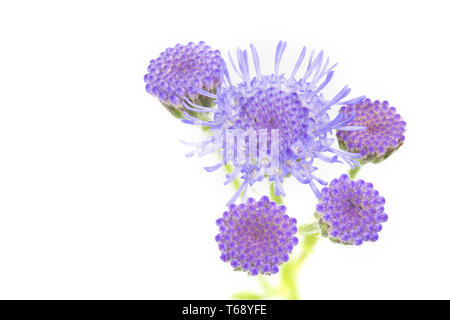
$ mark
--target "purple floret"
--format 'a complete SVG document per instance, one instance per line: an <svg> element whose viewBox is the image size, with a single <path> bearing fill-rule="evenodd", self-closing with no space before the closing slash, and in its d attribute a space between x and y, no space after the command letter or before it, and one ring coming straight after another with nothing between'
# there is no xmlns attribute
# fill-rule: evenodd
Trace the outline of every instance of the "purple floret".
<svg viewBox="0 0 450 320"><path fill-rule="evenodd" d="M162 52L158 58L151 60L148 68L148 72L144 78L147 92L160 99L163 104L170 109L178 110L180 115L186 110L183 105L186 99L195 103L204 104L198 93L203 90L213 93L220 82L222 74L222 60L220 51L212 49L202 41L197 44L191 42L186 45L177 44L174 48L169 48Z"/></svg>
<svg viewBox="0 0 450 320"><path fill-rule="evenodd" d="M345 106L340 109L340 114L350 115L354 114L356 116L349 125L356 126L363 126L367 130L353 131L338 131L337 136L341 149L352 152L356 152L361 154L360 162L378 162L384 160L402 145L405 139L406 123L396 111L387 101L381 102L377 100L372 103L370 99L366 99L360 103Z"/></svg>
<svg viewBox="0 0 450 320"><path fill-rule="evenodd" d="M360 245L365 241L376 241L378 238L378 234L382 229L382 223L386 222L388 217L384 210L385 199L379 195L378 191L374 189L372 184L361 180L354 181L349 179L348 175L343 175L338 179L332 180L328 187L324 187L321 192L322 196L322 200L316 207L316 213L323 235L328 237L332 240L339 243L355 245Z"/></svg>
<svg viewBox="0 0 450 320"><path fill-rule="evenodd" d="M278 266L283 263L287 262L294 246L298 244L298 240L295 236L297 232L296 219L292 218L285 214L286 207L270 201L267 196L264 196L258 201L250 197L247 202L239 205L231 204L226 212L224 212L223 217L216 221L219 228L220 232L216 237L221 253L221 259L227 263L229 260L231 266L236 270L246 271L249 275L268 274L274 274L279 271Z"/></svg>

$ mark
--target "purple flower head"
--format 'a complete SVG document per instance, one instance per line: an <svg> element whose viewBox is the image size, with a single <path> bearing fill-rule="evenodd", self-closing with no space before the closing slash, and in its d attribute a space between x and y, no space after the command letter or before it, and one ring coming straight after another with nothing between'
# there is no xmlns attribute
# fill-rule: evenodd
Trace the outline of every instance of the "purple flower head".
<svg viewBox="0 0 450 320"><path fill-rule="evenodd" d="M222 60L220 51L212 49L203 42L196 44L191 42L186 45L177 44L174 48L169 48L162 52L158 58L150 61L148 68L148 73L144 78L147 92L157 97L166 108L174 115L178 117L182 117L182 113L186 110L183 105L186 99L203 106L210 106L212 100L198 94L200 90L213 93L216 89L221 79Z"/></svg>
<svg viewBox="0 0 450 320"><path fill-rule="evenodd" d="M349 125L366 127L366 130L360 131L338 131L337 136L341 149L352 152L356 152L361 154L360 162L379 162L385 159L401 146L405 139L404 135L405 131L406 123L396 111L395 107L390 107L387 101L381 102L377 100L372 103L370 99L366 99L359 103L345 106L340 109L340 113L347 115L353 114L356 116Z"/></svg>
<svg viewBox="0 0 450 320"><path fill-rule="evenodd" d="M316 216L319 220L319 224L324 236L328 236L331 240L339 243L355 245L360 245L365 241L376 241L378 238L378 233L382 228L382 223L387 221L388 217L384 210L385 199L379 195L378 191L373 189L373 185L362 180L350 180L347 175L343 175L338 179L331 180L329 187L324 187L321 192L322 196L322 200L316 207Z"/></svg>
<svg viewBox="0 0 450 320"><path fill-rule="evenodd" d="M200 93L216 100L217 106L214 110L214 119L210 121L199 121L185 113L184 122L209 127L212 134L207 140L199 144L191 144L196 148L189 155L196 153L200 155L219 150L222 155L223 162L205 169L211 171L219 168L225 163L232 163L234 171L227 175L226 183L233 181L239 174L244 183L229 203L234 202L241 193L245 196L247 188L265 177L274 182L276 195L285 195L282 185L284 176L291 175L304 184L309 184L318 198L321 194L315 185L316 181L326 186L326 182L315 176L314 161L337 162L345 161L353 167L359 155L332 148L333 139L331 135L332 130L354 130L355 128L347 125L354 119L352 115L341 114L331 120L328 112L332 106L360 102L364 97L342 102L341 100L349 94L350 90L346 85L333 99L326 100L321 91L333 77L335 64L330 66L329 59L325 59L322 51L316 55L312 52L306 59L306 48L303 49L295 66L289 75L279 73L280 63L287 42L279 42L275 56L275 65L273 74L265 75L261 73L259 58L255 47L251 44L251 53L256 76L251 76L247 50L237 50L237 67L230 54L229 56L232 68L243 81L237 84L232 83L227 67L223 65L223 80L216 94ZM198 112L211 112L200 106L192 104L187 109ZM307 61L302 78L295 78L304 60Z"/></svg>
<svg viewBox="0 0 450 320"><path fill-rule="evenodd" d="M278 206L275 202L271 202L267 196L263 196L259 201L249 198L246 203L238 205L233 204L229 205L228 211L224 212L223 217L215 221L219 227L220 232L216 237L221 253L221 259L226 262L230 261L231 266L237 270L247 271L250 275L267 274L274 274L279 271L278 266L283 263L287 262L294 246L298 244L298 240L295 236L297 232L296 219L292 218L285 214L286 207L282 205Z"/></svg>

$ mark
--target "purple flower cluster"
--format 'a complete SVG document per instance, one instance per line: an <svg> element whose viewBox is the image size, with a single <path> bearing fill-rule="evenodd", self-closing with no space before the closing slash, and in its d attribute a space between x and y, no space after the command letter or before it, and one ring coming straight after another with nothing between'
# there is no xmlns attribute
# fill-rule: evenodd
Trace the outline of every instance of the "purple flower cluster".
<svg viewBox="0 0 450 320"><path fill-rule="evenodd" d="M379 162L385 159L401 146L405 139L404 135L405 131L406 123L396 111L395 107L390 107L387 101L381 102L377 100L372 103L370 99L366 99L359 103L345 106L340 109L340 113L347 115L356 115L350 125L366 127L366 130L356 131L338 131L337 135L340 147L344 150L361 154L360 162Z"/></svg>
<svg viewBox="0 0 450 320"><path fill-rule="evenodd" d="M273 274L279 271L278 266L283 263L289 261L289 255L297 244L298 240L295 236L297 232L296 219L292 218L285 214L286 207L278 205L274 202L269 201L268 196L264 196L258 201L250 197L246 203L238 205L231 204L229 208L217 222L220 232L216 237L221 253L222 251L221 259L226 262L230 261L231 266L237 270L247 271L250 275L267 274Z"/></svg>
<svg viewBox="0 0 450 320"><path fill-rule="evenodd" d="M214 112L214 119L210 121L201 121L185 112L183 122L208 127L213 135L203 142L194 145L194 149L189 155L219 151L222 155L223 162L215 166L207 167L208 172L218 169L224 164L229 163L233 165L234 171L228 175L226 183L230 182L239 175L243 182L241 187L229 203L233 203L241 193L245 199L247 187L267 177L274 182L276 195L286 196L282 186L283 178L292 174L299 182L309 185L318 198L320 193L316 186L315 181L326 186L326 182L317 177L314 173L317 169L313 161L338 162L345 161L353 167L359 154L346 152L332 147L333 139L330 133L334 130L349 130L360 129L348 125L354 117L341 114L331 120L328 112L332 106L359 103L365 97L361 97L348 101L341 101L351 90L346 86L331 99L327 101L321 92L333 77L335 64L330 66L329 59L325 59L322 51L316 55L312 52L309 59L305 59L306 48L303 49L289 77L279 73L280 62L287 42L280 42L276 48L274 74L262 75L258 54L255 47L251 44L251 52L256 75L252 77L250 73L250 66L247 50L237 50L237 67L230 55L231 66L244 82L234 85L231 80L227 66L223 65L223 80L216 93L205 95L216 100L217 108L205 111ZM267 157L261 157L261 149L244 146L245 157L239 158L226 153L226 149L240 150L232 139L230 148L224 146L224 141L230 142L226 134L235 129L242 129L236 136L236 141L245 141L249 131L256 132L256 141L260 139L259 130L267 130L268 138L272 129L278 130L277 140L279 148L274 161L275 154L268 148ZM301 78L295 79L304 60L308 60L304 74ZM204 108L191 104L185 107L192 111L205 112ZM246 158L246 163L239 160Z"/></svg>
<svg viewBox="0 0 450 320"><path fill-rule="evenodd" d="M236 83L232 83L228 67L218 50L213 50L203 42L180 45L166 49L157 59L151 60L144 78L147 92L158 98L169 111L185 123L207 128L209 134L206 140L196 143L184 143L194 148L187 156L217 152L221 157L220 163L204 168L211 172L228 164L225 185L240 178L237 191L228 203L228 209L216 222L220 232L216 237L222 260L234 268L254 276L260 274L268 275L278 273L280 265L287 262L294 247L298 244L296 219L287 216L285 206L277 204L264 195L259 201L247 197L247 188L267 178L274 196L286 196L282 184L285 177L292 176L302 184L308 184L318 199L315 215L318 222L299 227L301 235L317 236L319 228L323 235L338 243L359 246L365 241L376 241L384 223L389 218L384 211L385 200L371 184L362 180L350 180L346 174L328 183L316 176L317 162L340 163L345 162L355 169L358 163L379 162L385 159L403 144L406 123L388 102L372 101L363 96L345 101L351 90L345 85L332 99L325 99L322 91L333 78L335 64L331 65L321 50L317 55L314 51L307 57L304 47L290 74L280 73L280 63L287 44L281 40L276 47L274 68L271 74L262 74L258 53L254 46L250 45L251 51L236 49L236 64L229 52L230 66L241 79ZM329 117L332 106L342 106L336 118ZM340 149L332 148L335 130ZM245 203L234 205L240 195ZM320 192L315 183L325 185Z"/></svg>
<svg viewBox="0 0 450 320"><path fill-rule="evenodd" d="M186 45L177 44L174 48L169 48L162 52L158 58L150 61L148 68L148 72L144 77L147 92L160 99L163 105L167 108L175 115L182 116L182 112L186 110L183 106L184 100L188 99L195 102L204 105L199 97L199 91L215 92L217 87L220 82L222 74L222 60L220 51L212 49L203 42L196 44L191 42Z"/></svg>
<svg viewBox="0 0 450 320"><path fill-rule="evenodd" d="M343 175L338 179L332 180L328 187L324 187L321 192L322 196L322 200L316 207L316 216L319 220L319 224L322 230L322 234L339 243L356 245L360 245L365 241L376 241L378 238L378 233L382 228L382 223L387 221L388 217L384 210L385 199L379 195L378 191L373 189L373 185L362 180L350 180L347 175Z"/></svg>

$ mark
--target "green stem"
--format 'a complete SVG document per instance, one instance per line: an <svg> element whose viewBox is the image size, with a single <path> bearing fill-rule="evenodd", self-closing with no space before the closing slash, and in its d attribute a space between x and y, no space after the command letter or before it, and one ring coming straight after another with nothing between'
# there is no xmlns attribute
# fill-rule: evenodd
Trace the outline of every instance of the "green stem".
<svg viewBox="0 0 450 320"><path fill-rule="evenodd" d="M350 179L355 179L357 175L360 170L362 165L360 165L354 168L349 170L348 174Z"/></svg>
<svg viewBox="0 0 450 320"><path fill-rule="evenodd" d="M285 264L281 271L281 291L284 292L284 296L289 300L297 300L300 298L298 293L297 278L299 270L308 257L312 252L319 238L317 222L312 224L306 224L299 227L299 233L303 236L302 243L302 251L300 255L296 258Z"/></svg>
<svg viewBox="0 0 450 320"><path fill-rule="evenodd" d="M303 224L298 227L298 231L299 235L304 237L304 236L312 234L317 234L320 232L320 228L317 222L310 222L312 223L307 223Z"/></svg>

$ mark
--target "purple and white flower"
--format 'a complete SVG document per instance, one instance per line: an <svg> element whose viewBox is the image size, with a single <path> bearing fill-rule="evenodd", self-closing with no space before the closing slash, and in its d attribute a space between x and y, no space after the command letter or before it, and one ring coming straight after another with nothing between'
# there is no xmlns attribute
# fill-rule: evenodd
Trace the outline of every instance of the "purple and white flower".
<svg viewBox="0 0 450 320"><path fill-rule="evenodd" d="M221 259L226 262L230 261L231 266L237 270L247 271L250 275L267 274L273 274L278 273L280 264L287 262L294 247L298 244L298 240L295 236L297 232L297 222L295 218L291 218L285 214L286 207L282 205L278 205L274 202L270 201L267 196L264 196L258 201L250 197L247 202L239 205L231 204L226 212L216 222L219 228L220 232L216 237L221 253Z"/></svg>
<svg viewBox="0 0 450 320"><path fill-rule="evenodd" d="M348 116L354 114L355 116L350 125L367 127L365 131L338 131L337 135L339 143L341 149L351 152L361 153L360 161L363 163L368 162L379 162L387 158L403 144L405 139L406 123L396 111L387 101L381 102L377 100L372 103L370 99L366 99L362 102L345 106L340 109L340 114Z"/></svg>
<svg viewBox="0 0 450 320"><path fill-rule="evenodd" d="M274 73L267 75L262 75L259 57L255 47L251 44L251 52L255 74L251 75L247 50L237 50L237 65L229 54L231 67L243 81L237 84L232 83L228 69L223 62L223 79L215 94L200 89L198 93L212 99L217 103L217 108L206 108L187 99L181 102L187 110L195 112L214 113L214 118L210 121L203 121L184 112L183 122L210 128L211 136L201 143L187 143L195 148L188 156L195 154L202 155L218 150L222 157L222 161L216 165L204 168L209 171L213 171L228 163L232 164L234 170L227 175L225 184L230 182L240 175L242 182L241 186L229 203L234 203L241 193L245 199L248 186L267 177L275 186L275 194L285 196L282 184L284 178L289 175L294 176L299 182L310 185L316 196L321 197L315 183L328 184L314 174L316 170L315 161L318 160L332 163L346 161L352 168L357 164L355 160L360 154L346 152L333 147L332 130L363 130L361 126L348 126L355 116L342 113L330 120L329 111L333 106L359 103L365 97L361 97L347 101L341 101L351 92L347 85L331 99L326 99L321 92L333 77L335 65L330 65L329 58L325 59L322 50L316 56L313 51L306 59L306 48L303 49L291 73L286 75L279 72L281 59L286 47L286 42L279 42L276 49ZM302 77L298 78L297 74L304 60L307 61Z"/></svg>
<svg viewBox="0 0 450 320"><path fill-rule="evenodd" d="M191 42L186 45L177 44L175 47L166 49L158 58L151 60L148 68L148 72L144 78L147 92L158 98L161 102L174 116L181 117L186 110L183 106L183 101L186 99L195 103L209 106L212 101L204 96L199 96L199 90L203 90L207 92L214 93L221 80L222 74L222 60L220 51L212 49L202 41L197 44ZM191 113L191 117L197 115Z"/></svg>
<svg viewBox="0 0 450 320"><path fill-rule="evenodd" d="M321 192L321 201L316 207L316 213L323 235L328 237L332 240L339 243L355 245L360 245L365 241L376 241L378 238L378 234L382 229L382 223L386 222L388 217L384 210L385 199L373 187L373 185L362 180L350 180L347 175L342 175L340 178L332 180L328 187L324 187Z"/></svg>

